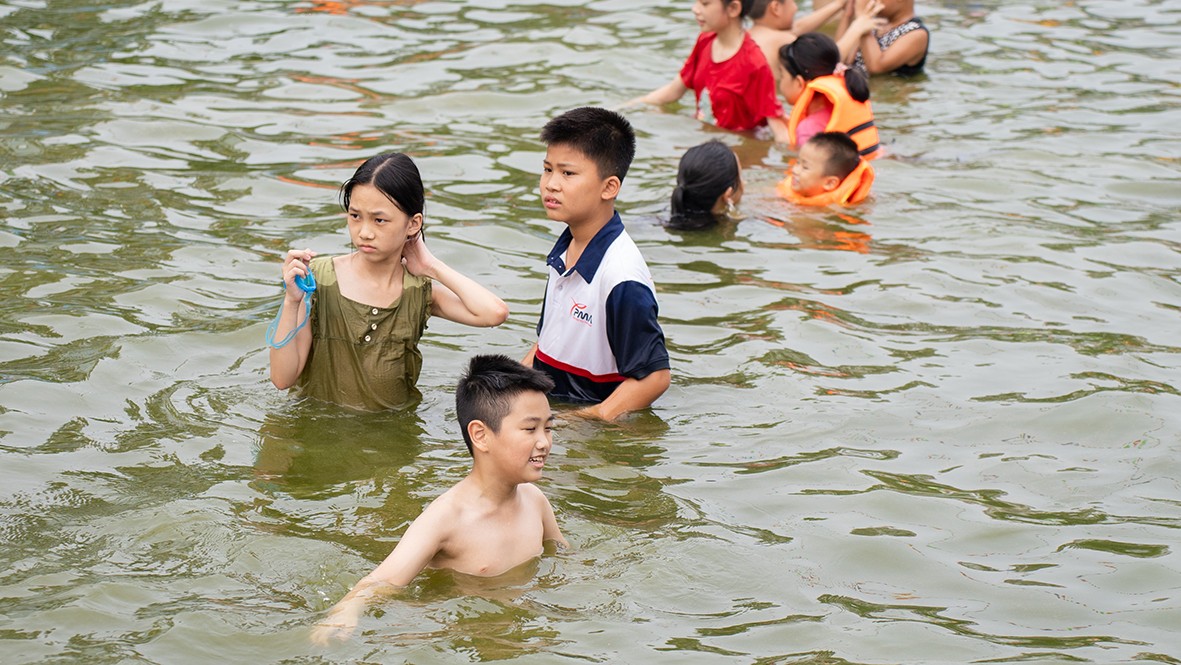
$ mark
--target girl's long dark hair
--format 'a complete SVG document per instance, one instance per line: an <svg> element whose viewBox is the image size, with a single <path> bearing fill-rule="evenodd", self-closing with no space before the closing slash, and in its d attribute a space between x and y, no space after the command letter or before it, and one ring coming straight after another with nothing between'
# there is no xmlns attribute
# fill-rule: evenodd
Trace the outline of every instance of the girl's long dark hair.
<svg viewBox="0 0 1181 665"><path fill-rule="evenodd" d="M705 228L719 222L711 211L717 200L730 187L737 187L740 176L736 156L726 144L716 139L688 149L681 158L678 170L676 186L671 195L671 212L669 226L676 229L689 230Z"/></svg>
<svg viewBox="0 0 1181 665"><path fill-rule="evenodd" d="M810 32L799 36L794 42L785 45L779 49L780 62L790 76L802 76L806 82L833 73L840 61L840 54L838 46L832 38L822 33ZM869 82L866 74L857 68L848 68L843 73L846 87L851 97L857 101L864 102L870 98Z"/></svg>

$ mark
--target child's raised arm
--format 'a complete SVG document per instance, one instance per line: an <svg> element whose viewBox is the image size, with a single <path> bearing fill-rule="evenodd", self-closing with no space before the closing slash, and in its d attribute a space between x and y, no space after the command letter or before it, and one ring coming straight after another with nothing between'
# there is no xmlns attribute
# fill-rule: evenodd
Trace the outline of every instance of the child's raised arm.
<svg viewBox="0 0 1181 665"><path fill-rule="evenodd" d="M501 299L479 284L446 265L428 250L420 233L406 242L403 251L404 266L412 274L429 278L438 283L432 290L431 314L466 325L488 327L500 325L507 319L509 312L508 306Z"/></svg>
<svg viewBox="0 0 1181 665"><path fill-rule="evenodd" d="M917 64L922 58L928 47L929 36L927 30L913 30L898 38L887 50L883 51L880 44L871 30L860 37L860 49L866 70L870 74L888 73L907 65Z"/></svg>
<svg viewBox="0 0 1181 665"><path fill-rule="evenodd" d="M858 2L853 12L851 20L842 31L838 32L837 42L841 57L841 61L849 65L853 64L857 52L861 49L863 58L868 58L867 48L871 42L880 56L881 50L873 31L886 25L886 19L878 16L883 7L879 0L867 0L865 3Z"/></svg>
<svg viewBox="0 0 1181 665"><path fill-rule="evenodd" d="M430 562L439 551L445 537L444 526L448 521L443 519L441 507L431 510L437 503L432 503L410 526L395 548L377 568L358 582L329 612L327 616L314 627L311 638L314 643L325 644L333 640L346 640L355 629L360 617L372 601L393 593L409 584Z"/></svg>
<svg viewBox="0 0 1181 665"><path fill-rule="evenodd" d="M846 10L846 3L838 0L827 4L821 8L801 17L796 18L793 22L791 30L796 35L812 32L817 30L833 18L838 14Z"/></svg>

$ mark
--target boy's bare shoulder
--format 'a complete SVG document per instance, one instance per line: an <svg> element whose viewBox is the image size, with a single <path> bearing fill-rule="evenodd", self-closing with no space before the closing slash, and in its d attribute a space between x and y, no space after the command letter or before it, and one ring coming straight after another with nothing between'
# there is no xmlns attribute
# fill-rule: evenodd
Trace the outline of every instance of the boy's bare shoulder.
<svg viewBox="0 0 1181 665"><path fill-rule="evenodd" d="M543 491L534 484L532 483L523 483L518 486L518 491L523 492L526 497L548 503L548 500Z"/></svg>
<svg viewBox="0 0 1181 665"><path fill-rule="evenodd" d="M453 486L437 497L426 507L416 520L430 523L435 530L441 532L449 530L456 523L458 519L465 511L464 489L461 483Z"/></svg>
<svg viewBox="0 0 1181 665"><path fill-rule="evenodd" d="M518 491L522 493L524 500L530 510L536 511L537 516L541 519L543 523L549 520L553 520L554 510L548 498L542 490L531 483L527 483L519 486Z"/></svg>

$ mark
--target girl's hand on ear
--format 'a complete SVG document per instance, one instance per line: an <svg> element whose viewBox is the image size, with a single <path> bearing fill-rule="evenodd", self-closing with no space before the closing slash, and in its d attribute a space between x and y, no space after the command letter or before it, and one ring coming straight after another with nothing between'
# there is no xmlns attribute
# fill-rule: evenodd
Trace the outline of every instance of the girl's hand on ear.
<svg viewBox="0 0 1181 665"><path fill-rule="evenodd" d="M407 240L403 247L402 258L405 269L414 275L428 277L435 279L437 260L426 246L421 232L417 232Z"/></svg>

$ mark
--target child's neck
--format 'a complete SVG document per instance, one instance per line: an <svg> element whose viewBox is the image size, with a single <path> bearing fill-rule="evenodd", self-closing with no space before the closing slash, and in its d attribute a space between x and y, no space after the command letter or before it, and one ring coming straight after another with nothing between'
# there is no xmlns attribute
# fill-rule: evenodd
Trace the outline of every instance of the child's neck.
<svg viewBox="0 0 1181 665"><path fill-rule="evenodd" d="M358 253L354 252L351 256L351 266L355 274L367 285L383 289L389 289L396 286L400 288L403 278L404 267L400 260L389 262L377 262L366 260Z"/></svg>
<svg viewBox="0 0 1181 665"><path fill-rule="evenodd" d="M757 41L760 35L767 33L773 34L781 31L769 25L757 23L754 23L747 32L753 38Z"/></svg>
<svg viewBox="0 0 1181 665"><path fill-rule="evenodd" d="M737 52L744 41L745 33L742 27L740 19L735 19L728 24L723 29L718 31L713 52L715 62L727 59ZM722 53L725 57L717 57Z"/></svg>
<svg viewBox="0 0 1181 665"><path fill-rule="evenodd" d="M512 482L506 482L483 472L479 467L473 469L465 480L470 484L470 488L475 496L493 506L505 505L516 497L518 489L518 483Z"/></svg>
<svg viewBox="0 0 1181 665"><path fill-rule="evenodd" d="M908 20L915 15L913 3L904 3L897 8L892 14L881 16L887 20L887 29L895 27Z"/></svg>
<svg viewBox="0 0 1181 665"><path fill-rule="evenodd" d="M573 238L567 248L565 261L567 270L575 265L585 249L601 229L614 217L615 212L613 206L603 208L595 217L576 222L566 222Z"/></svg>
<svg viewBox="0 0 1181 665"><path fill-rule="evenodd" d="M405 270L400 260L394 263L368 261L358 253L354 253L336 257L334 261L341 295L350 300L369 306L387 308L401 296Z"/></svg>

